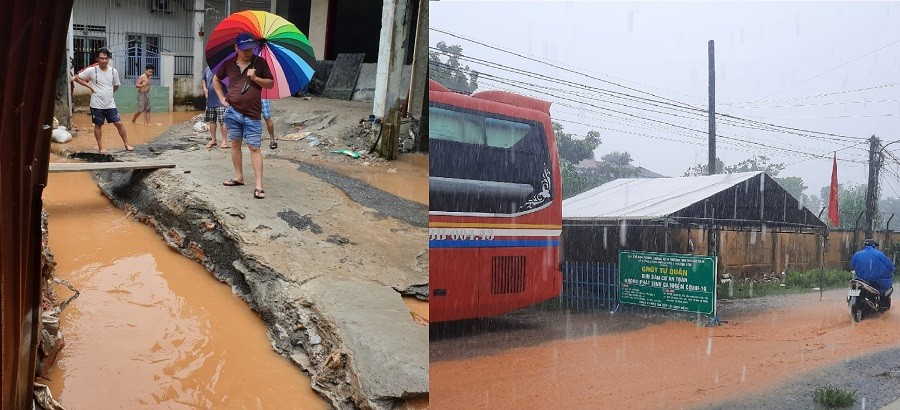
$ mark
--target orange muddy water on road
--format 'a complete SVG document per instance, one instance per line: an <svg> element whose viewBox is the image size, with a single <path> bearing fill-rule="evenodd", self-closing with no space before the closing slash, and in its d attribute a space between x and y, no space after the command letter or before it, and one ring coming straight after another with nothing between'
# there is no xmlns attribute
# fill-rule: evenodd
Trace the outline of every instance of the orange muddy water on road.
<svg viewBox="0 0 900 410"><path fill-rule="evenodd" d="M313 160L313 163L339 172L347 176L364 182L390 194L422 204L428 205L428 156L424 154L401 154L395 161L378 162L372 165L364 166L365 160L356 160L350 163L343 163L335 161Z"/></svg>
<svg viewBox="0 0 900 410"><path fill-rule="evenodd" d="M395 161L375 162L365 167L365 160L353 160L348 163L330 160L311 158L310 162L339 172L349 177L362 181L390 194L412 201L424 204L428 204L428 156L424 154L401 154ZM132 146L145 143L166 131L171 126L191 119L202 112L196 111L179 112L151 113L151 126L132 124L130 120L133 113L120 114L128 136L129 142ZM97 146L89 114L80 113L73 116L72 122L77 131L76 136L67 144L53 144L55 150L59 150L96 152ZM104 124L101 129L104 146L112 154L123 151L124 147L116 128L110 124ZM321 156L338 156L322 149ZM208 132L203 132L203 137L208 139Z"/></svg>
<svg viewBox="0 0 900 410"><path fill-rule="evenodd" d="M43 198L49 216L49 243L57 264L55 275L72 283L82 293L61 313L61 327L66 343L48 377L54 396L68 409L129 408L325 408L324 401L310 388L310 381L297 366L274 352L262 321L244 301L233 295L229 286L220 282L200 265L171 250L155 232L114 207L100 191L87 173L51 174ZM58 285L56 289L62 300L72 293L67 289Z"/></svg>
<svg viewBox="0 0 900 410"><path fill-rule="evenodd" d="M850 318L845 300L836 292L832 298L821 301L805 296L802 306L761 313L736 319L717 327L701 327L689 322L673 321L647 327L642 330L569 340L552 341L541 345L507 350L499 354L460 360L432 362L430 366L431 409L472 408L505 408L528 409L553 408L681 408L715 403L768 389L802 372L837 363L842 360L898 345L900 338L900 312L891 311L882 316L854 324Z"/></svg>
<svg viewBox="0 0 900 410"><path fill-rule="evenodd" d="M174 124L186 121L201 113L200 111L188 111L184 112L171 112L151 113L151 124L147 126L141 125L143 117L139 118L138 124L131 124L132 113L120 113L120 117L125 128L130 145L134 146L145 143L166 131ZM56 147L63 146L70 151L78 151L97 152L97 143L93 133L93 126L89 113L75 113L72 118L72 124L77 132L73 132L73 139L64 144L52 144ZM124 146L115 126L106 122L101 128L102 138L105 148L111 153L124 151ZM203 134L208 137L208 133Z"/></svg>

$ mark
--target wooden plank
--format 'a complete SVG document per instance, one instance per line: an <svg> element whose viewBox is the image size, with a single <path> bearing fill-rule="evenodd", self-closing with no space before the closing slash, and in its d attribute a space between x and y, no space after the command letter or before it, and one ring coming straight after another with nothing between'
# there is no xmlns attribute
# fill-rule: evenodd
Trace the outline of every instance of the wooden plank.
<svg viewBox="0 0 900 410"><path fill-rule="evenodd" d="M79 172L101 170L123 170L144 169L175 168L175 163L171 162L145 161L137 161L135 162L102 162L80 163L50 163L48 172L52 173L59 172Z"/></svg>

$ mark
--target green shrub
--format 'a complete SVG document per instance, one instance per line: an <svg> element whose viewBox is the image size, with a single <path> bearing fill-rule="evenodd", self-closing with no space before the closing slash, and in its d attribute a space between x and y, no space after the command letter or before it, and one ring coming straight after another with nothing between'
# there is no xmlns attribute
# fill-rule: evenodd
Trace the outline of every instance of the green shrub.
<svg viewBox="0 0 900 410"><path fill-rule="evenodd" d="M826 387L817 387L813 393L814 402L815 401L831 408L836 407L847 407L851 405L855 402L855 391L849 391L834 387L826 386Z"/></svg>
<svg viewBox="0 0 900 410"><path fill-rule="evenodd" d="M827 288L846 286L853 276L851 272L842 270L825 270L823 279L821 269L813 269L804 272L794 271L787 272L784 282L787 287L808 288L822 287Z"/></svg>
<svg viewBox="0 0 900 410"><path fill-rule="evenodd" d="M826 270L823 276L822 269L812 269L804 272L796 271L787 272L783 281L752 281L752 297L772 295L793 294L808 292L815 288L832 289L846 287L853 276L851 272L842 270ZM751 282L739 279L733 279L731 285L733 298L745 298L750 297ZM717 287L717 298L729 298L729 284L718 282Z"/></svg>

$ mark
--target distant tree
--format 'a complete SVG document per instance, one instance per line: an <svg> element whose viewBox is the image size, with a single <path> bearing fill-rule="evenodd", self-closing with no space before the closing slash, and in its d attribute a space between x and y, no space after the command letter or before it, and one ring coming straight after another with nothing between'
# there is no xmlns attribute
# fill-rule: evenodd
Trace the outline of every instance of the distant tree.
<svg viewBox="0 0 900 410"><path fill-rule="evenodd" d="M556 136L557 151L559 156L562 182L563 197L568 198L579 194L598 185L590 186L587 178L578 172L574 165L585 159L593 158L593 151L600 143L599 133L591 132L584 138L578 138L576 135L564 132L563 127L560 123L553 122L552 127Z"/></svg>
<svg viewBox="0 0 900 410"><path fill-rule="evenodd" d="M620 178L629 178L634 177L637 173L637 168L632 165L633 160L629 152L618 152L616 151L603 155L598 163L598 167L591 172L593 181L599 185Z"/></svg>
<svg viewBox="0 0 900 410"><path fill-rule="evenodd" d="M757 155L732 166L724 166L725 173L735 173L746 172L763 171L773 177L777 176L779 172L785 168L785 165L780 163L776 164L769 162L771 158L761 155Z"/></svg>
<svg viewBox="0 0 900 410"><path fill-rule="evenodd" d="M708 164L699 164L690 168L685 172L683 176L703 176L708 175ZM723 173L725 166L724 162L717 157L716 160L716 167L717 173Z"/></svg>
<svg viewBox="0 0 900 410"><path fill-rule="evenodd" d="M890 220L892 229L897 231L900 226L900 199L896 198L884 198L879 201L878 208L879 212L882 216L886 224L893 214L895 216ZM884 225L875 225L879 227Z"/></svg>
<svg viewBox="0 0 900 410"><path fill-rule="evenodd" d="M461 66L459 62L459 57L463 50L461 46L455 45L448 46L442 41L437 44L437 51L429 51L429 77L448 88L455 91L466 94L472 94L478 87L477 81L479 75L478 71L470 70L468 66Z"/></svg>
<svg viewBox="0 0 900 410"><path fill-rule="evenodd" d="M596 186L588 187L587 178L578 173L576 169L572 163L566 159L560 158L560 169L561 173L563 198L567 199L586 191Z"/></svg>
<svg viewBox="0 0 900 410"><path fill-rule="evenodd" d="M774 164L769 162L769 157L758 155L734 165L725 165L722 160L716 157L716 163L717 173L736 173L743 172L764 171L773 177L777 176L780 171L784 169L785 164ZM697 176L708 175L708 164L699 164L690 168L685 172L684 176Z"/></svg>
<svg viewBox="0 0 900 410"><path fill-rule="evenodd" d="M577 164L585 159L590 159L594 158L594 150L602 143L599 134L595 131L591 131L581 138L573 134L565 133L561 124L554 122L552 124L556 138L559 157L568 161L573 164Z"/></svg>
<svg viewBox="0 0 900 410"><path fill-rule="evenodd" d="M725 165L718 157L716 163L720 173L733 173L763 171L772 177L796 199L809 208L810 198L802 192L808 188L804 183L802 179L798 177L793 177L777 178L777 176L786 166L782 163L771 163L768 157L761 155L757 155L734 165ZM699 164L690 168L685 172L684 176L700 176L707 175L708 166L705 164Z"/></svg>
<svg viewBox="0 0 900 410"><path fill-rule="evenodd" d="M815 207L811 206L809 197L802 192L808 188L800 177L786 177L784 178L774 178L778 183L803 205L814 211L819 211Z"/></svg>
<svg viewBox="0 0 900 410"><path fill-rule="evenodd" d="M839 228L846 229L856 229L857 218L861 224L857 227L864 230L864 213L866 206L866 198L867 184L846 187L839 183L838 190L838 202ZM830 186L821 187L822 200L828 202L825 198L829 198ZM883 216L880 212L876 217L875 226L883 226L884 220ZM822 213L822 220L830 226L832 226L828 216L828 211Z"/></svg>
<svg viewBox="0 0 900 410"><path fill-rule="evenodd" d="M815 195L813 195L808 197L807 204L807 208L814 212L817 216L820 213L824 204L821 198ZM826 217L828 216L823 213Z"/></svg>

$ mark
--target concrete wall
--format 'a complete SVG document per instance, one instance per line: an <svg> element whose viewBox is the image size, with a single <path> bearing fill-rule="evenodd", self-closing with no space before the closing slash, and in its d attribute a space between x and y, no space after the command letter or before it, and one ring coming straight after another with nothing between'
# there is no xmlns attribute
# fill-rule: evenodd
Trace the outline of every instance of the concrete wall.
<svg viewBox="0 0 900 410"><path fill-rule="evenodd" d="M365 63L361 65L360 71L354 91L351 99L355 101L368 102L373 102L375 94L376 72L377 63ZM402 67L401 78L401 98L406 98L409 89L411 72L412 68L409 64Z"/></svg>
<svg viewBox="0 0 900 410"><path fill-rule="evenodd" d="M199 95L202 99L202 90L200 90L198 95L194 88L193 79L188 77L189 78L174 78L173 91L173 99L174 111L188 111L195 110L194 103L194 99Z"/></svg>
<svg viewBox="0 0 900 410"><path fill-rule="evenodd" d="M137 89L132 86L127 87L122 87L115 93L115 97L117 108L120 113L131 113L135 112L137 104ZM152 87L150 92L151 108L151 112L168 112L168 88L159 86L157 87ZM88 109L86 105L83 109Z"/></svg>

